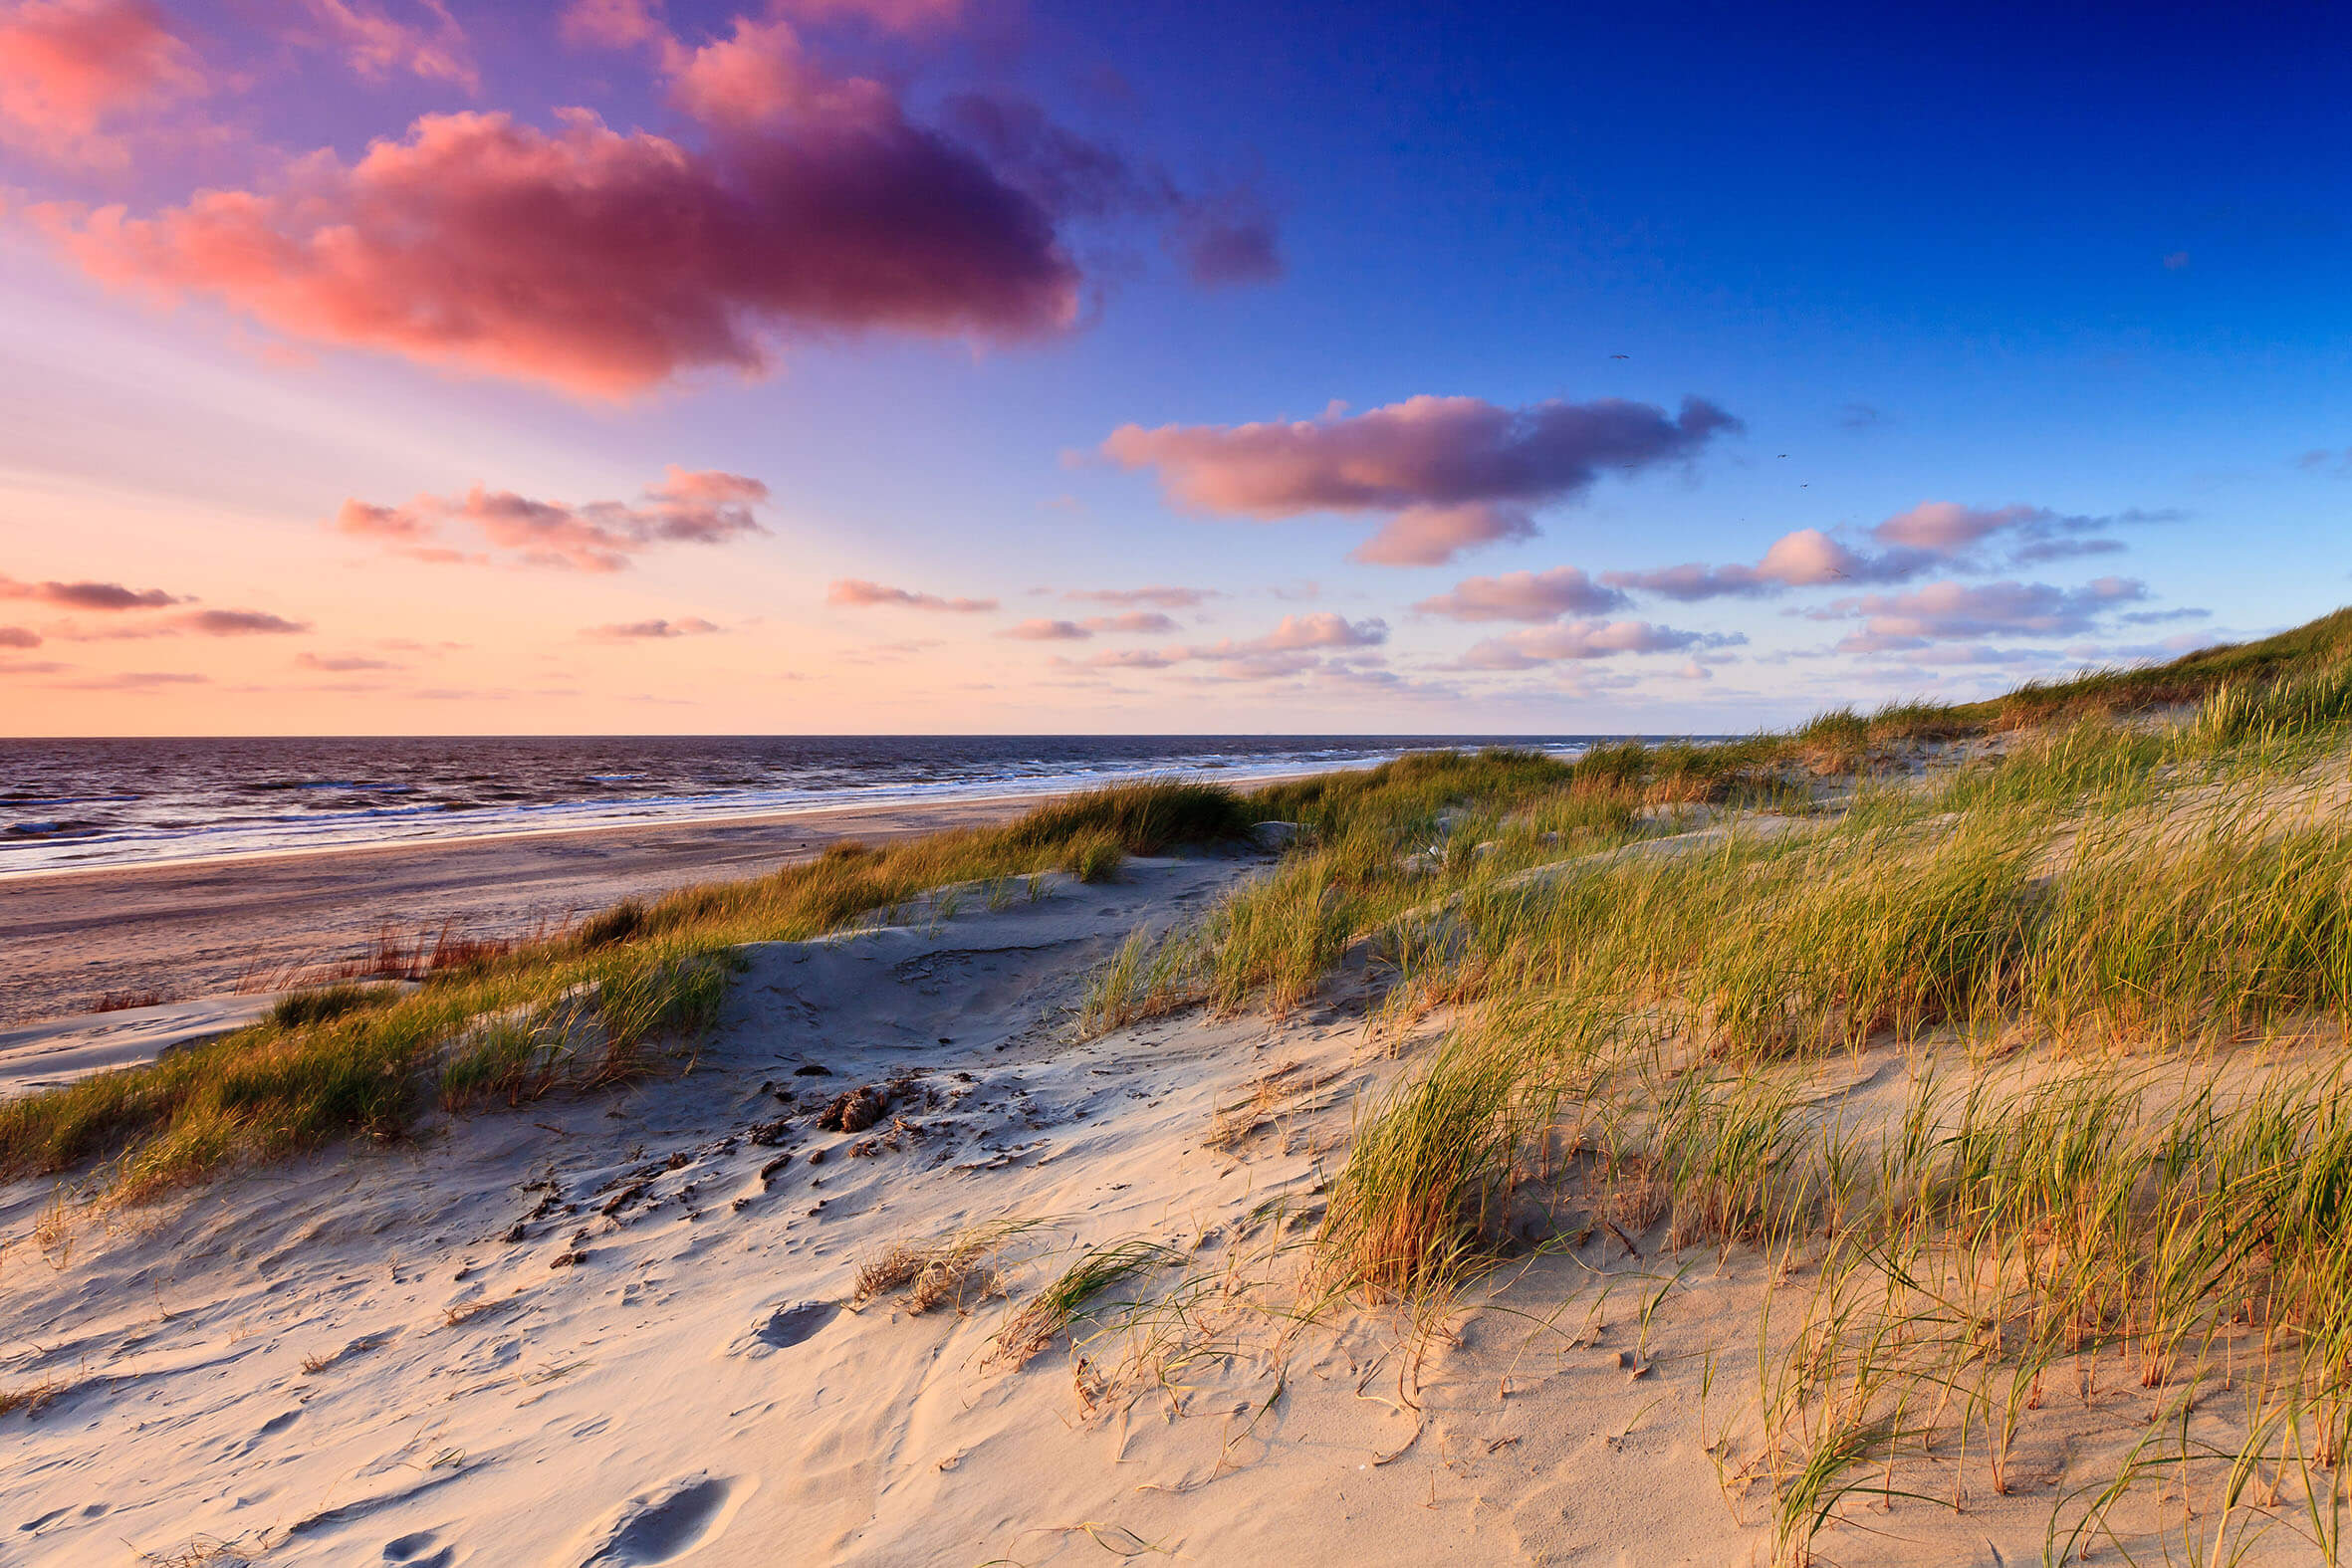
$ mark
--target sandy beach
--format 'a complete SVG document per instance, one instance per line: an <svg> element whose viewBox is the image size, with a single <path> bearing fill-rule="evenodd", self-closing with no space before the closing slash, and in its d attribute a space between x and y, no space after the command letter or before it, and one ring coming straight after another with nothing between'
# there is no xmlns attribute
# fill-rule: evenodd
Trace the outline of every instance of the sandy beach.
<svg viewBox="0 0 2352 1568"><path fill-rule="evenodd" d="M75 1015L106 995L157 993L170 1000L213 996L365 952L387 924L408 938L450 922L479 938L524 935L627 898L655 895L693 882L751 876L852 839L878 843L938 829L1008 820L1038 803L1033 797L907 804L720 820L490 837L5 878L0 890L0 1025Z"/></svg>
<svg viewBox="0 0 2352 1568"><path fill-rule="evenodd" d="M425 1100L404 1123L293 1147L125 1201L108 1161L0 1184L0 1423L19 1461L0 1476L0 1564L410 1565L1064 1565L1146 1558L1222 1564L1987 1565L2028 1561L2060 1537L2149 1550L2181 1528L2179 1486L2128 1484L2157 1429L2210 1471L2239 1443L2225 1364L2186 1370L2096 1338L1931 1410L1890 1478L1835 1423L1843 1406L1784 1393L1874 1291L1850 1235L1808 1206L1766 1245L1732 1207L1811 1142L1897 1162L1940 1084L1993 1084L1982 1140L2048 1094L2148 1093L2152 1130L2182 1086L2158 1060L2089 1077L2057 1050L1999 1055L1961 1029L1873 1030L1842 1047L1713 1078L1703 1056L1660 1059L1579 1115L1528 1131L1474 1266L1431 1290L1394 1292L1322 1273L1352 1178L1477 1033L1485 1000L1400 986L1412 931L1443 943L1468 906L1439 898L1327 953L1310 988L1267 1005L1102 1010L1121 954L1182 947L1325 852L1264 825L1133 857L1091 881L1061 869L931 887L823 937L736 944L709 1016L621 1081L584 1079L488 1101ZM1496 920L1566 902L1566 889L1677 877L1694 900L1725 858L1805 886L1808 865L1965 851L1952 816L1917 802L1897 834L1842 819L1834 781L1803 810L1642 806L1588 857L1524 814L1512 838L1460 843L1455 810L1396 840L1400 900L1455 863ZM270 893L228 917L291 935L303 909L364 909L366 897L469 899L484 917L611 896L930 822L874 817L495 844L240 864L233 874ZM33 1088L168 1048L190 1018L164 1007L49 1047ZM2248 1567L2304 1561L2283 1459L2228 1544ZM2228 1116L2268 1083L2315 1083L2328 1051L2285 1036L2201 1089ZM1921 748L1887 778L1926 785L1926 766L2016 766L2005 742ZM1946 1339L1908 1326L1870 1341L1943 1388ZM2282 774L2261 801L2280 831L2310 821L2310 777ZM212 868L187 868L152 930L193 929ZM1610 1154L1613 1120L1678 1093L1690 1108ZM1717 1163L1675 1195L1656 1177L1679 1137ZM494 1014L463 1021L435 1059L450 1076ZM1476 1121L1417 1154L1441 1185ZM1760 1105L1775 1130L1760 1158L1729 1131ZM1492 772L1559 765L1488 759L1442 766ZM1993 1402L2010 1412L1988 1463ZM1819 1463L1836 1489L1801 1491Z"/></svg>
<svg viewBox="0 0 2352 1568"><path fill-rule="evenodd" d="M1057 877L1040 898L832 941L757 948L691 1072L618 1094L545 1101L524 1114L438 1120L401 1145L346 1148L240 1176L6 1259L7 1387L51 1390L10 1436L20 1459L0 1486L0 1562L61 1562L197 1551L220 1563L597 1564L1088 1563L1146 1553L1208 1563L1676 1562L1743 1560L1761 1535L1737 1526L1691 1434L1705 1335L1754 1301L1753 1265L1646 1341L1639 1382L1621 1366L1646 1265L1602 1246L1551 1261L1531 1296L1577 1303L1553 1328L1488 1322L1428 1345L1388 1314L1352 1315L1296 1335L1245 1287L1282 1271L1320 1210L1323 1180L1357 1105L1446 1022L1376 1042L1350 987L1285 1019L1174 1017L1075 1044L1067 1026L1090 968L1136 923L1181 920L1260 862L1218 855L1133 863L1121 884L1090 888ZM1091 1246L1125 1239L1231 1287L1140 1333L1007 1350L1011 1304ZM890 1245L974 1231L994 1236L947 1303L918 1312L902 1292L859 1300L859 1270ZM892 1112L868 1130L823 1133L802 1113L858 1084L886 1085ZM25 1234L51 1198L39 1183L0 1192L0 1232ZM1623 1273L1624 1308L1591 1310L1591 1268Z"/></svg>

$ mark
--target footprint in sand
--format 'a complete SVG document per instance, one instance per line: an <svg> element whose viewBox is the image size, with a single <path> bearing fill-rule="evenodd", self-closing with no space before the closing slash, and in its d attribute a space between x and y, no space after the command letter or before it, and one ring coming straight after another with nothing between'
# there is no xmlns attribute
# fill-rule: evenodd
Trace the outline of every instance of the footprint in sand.
<svg viewBox="0 0 2352 1568"><path fill-rule="evenodd" d="M406 1534L386 1543L382 1550L382 1560L399 1568L450 1568L455 1560L455 1547L442 1545L437 1551L431 1549L439 1542L435 1531L425 1530Z"/></svg>
<svg viewBox="0 0 2352 1568"><path fill-rule="evenodd" d="M836 1315L840 1304L832 1301L798 1301L779 1307L758 1319L747 1338L736 1348L747 1351L754 1348L781 1349L797 1345L812 1337Z"/></svg>
<svg viewBox="0 0 2352 1568"><path fill-rule="evenodd" d="M697 1472L628 1499L610 1521L595 1531L594 1543L580 1568L639 1568L673 1561L720 1535L740 1498L736 1480Z"/></svg>

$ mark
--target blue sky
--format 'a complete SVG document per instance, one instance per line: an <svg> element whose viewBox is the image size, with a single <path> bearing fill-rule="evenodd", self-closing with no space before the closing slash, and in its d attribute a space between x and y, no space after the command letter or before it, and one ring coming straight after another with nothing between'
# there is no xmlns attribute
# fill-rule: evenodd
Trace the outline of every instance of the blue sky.
<svg viewBox="0 0 2352 1568"><path fill-rule="evenodd" d="M153 8L182 85L105 100L62 138L39 132L22 80L0 164L10 214L0 245L0 587L1 685L21 731L1733 730L1913 694L1973 696L2028 677L2276 629L2347 598L2344 157L2345 28L2320 9L2030 12L1369 6L932 4L912 23L874 5L669 6L651 43L587 48L538 11L326 0L311 32L277 30L246 4ZM345 167L438 115L499 113L551 134L565 106L692 149L743 133L685 106L683 65L747 15L834 81L869 80L914 126L975 146L961 96L1019 106L1163 195L1052 209L1053 241L1076 280L1069 321L1012 335L769 314L761 371L690 362L623 390L579 387L492 341L465 361L285 315L199 258L104 250L92 212L116 201L141 221L216 191L282 192L323 148ZM1338 443L1392 439L1371 412L1418 397L1468 399L1502 417L1553 403L1713 404L1740 427L1651 443L1582 482L1421 497L1438 450L1366 504L1179 503L1180 445L1205 485L1236 472L1242 425L1297 420L1282 459L1335 495ZM1470 579L1749 563L1808 529L1835 564L1697 598L1600 587L1477 622L1422 607ZM625 503L623 569L584 569L481 540L472 487L552 504ZM1447 559L1388 565L1349 559L1399 509L1494 507ZM1241 278L1194 282L1169 242L1197 214L1242 213L1272 248ZM259 634L215 635L193 610L110 616L39 587L98 580L256 614ZM764 485L740 520L675 529L657 493L670 467ZM1103 607L1071 591L1200 589L1151 630L1083 625ZM1917 559L1888 555L1921 503L1947 504L1976 535ZM353 15L443 50L363 60ZM0 28L120 6L127 0L16 0ZM1126 425L1189 431L1122 465L1102 445ZM2030 540L2060 536L2099 553L2019 559ZM405 522L337 528L346 501ZM844 580L905 590L898 600L836 592Z"/></svg>

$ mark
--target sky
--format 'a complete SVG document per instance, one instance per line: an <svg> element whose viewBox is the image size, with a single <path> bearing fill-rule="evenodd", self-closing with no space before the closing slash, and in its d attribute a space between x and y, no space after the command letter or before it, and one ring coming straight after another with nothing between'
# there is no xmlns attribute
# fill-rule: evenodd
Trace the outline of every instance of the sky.
<svg viewBox="0 0 2352 1568"><path fill-rule="evenodd" d="M0 733L19 735L683 733L1730 733L1913 697L1954 698L2269 632L2352 600L2352 26L2322 7L1446 6L946 0L0 0Z"/></svg>

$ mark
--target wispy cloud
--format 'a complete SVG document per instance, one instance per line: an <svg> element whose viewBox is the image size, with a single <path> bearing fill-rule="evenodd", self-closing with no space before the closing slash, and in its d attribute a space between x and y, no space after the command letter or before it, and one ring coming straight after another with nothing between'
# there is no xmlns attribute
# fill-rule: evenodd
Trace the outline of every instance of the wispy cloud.
<svg viewBox="0 0 2352 1568"><path fill-rule="evenodd" d="M230 609L207 609L174 617L176 624L202 635L221 637L257 635L286 635L306 633L312 629L310 623L295 621L265 611Z"/></svg>
<svg viewBox="0 0 2352 1568"><path fill-rule="evenodd" d="M1813 619L1861 618L1863 626L1840 641L1839 650L1858 653L1913 652L1940 641L2022 635L2073 636L2092 629L2104 614L2148 597L2144 582L2110 575L2074 588L2009 580L1971 585L1947 579L1904 594L1874 594L1838 599L1809 615Z"/></svg>
<svg viewBox="0 0 2352 1568"><path fill-rule="evenodd" d="M830 582L825 601L835 605L863 607L894 606L953 613L975 613L993 611L1000 607L997 598L951 597L888 585L864 579L842 578Z"/></svg>
<svg viewBox="0 0 2352 1568"><path fill-rule="evenodd" d="M1695 648L1731 646L1746 642L1743 635L1701 633L1634 619L1607 621L1591 618L1518 630L1476 644L1457 662L1460 668L1476 670L1519 670L1561 661L1587 661L1620 655L1683 651Z"/></svg>
<svg viewBox="0 0 2352 1568"><path fill-rule="evenodd" d="M1099 633L1128 634L1156 634L1177 631L1180 625L1171 617L1158 611L1130 611L1121 614L1091 616L1079 620L1041 617L1027 619L997 634L1004 637L1025 640L1076 640L1089 638Z"/></svg>
<svg viewBox="0 0 2352 1568"><path fill-rule="evenodd" d="M656 640L720 633L725 628L699 616L686 616L675 619L658 618L625 623L611 623L588 628L582 635L593 640L612 641Z"/></svg>
<svg viewBox="0 0 2352 1568"><path fill-rule="evenodd" d="M56 683L62 689L92 691L142 691L177 686L210 684L211 678L205 674L186 672L121 672L99 677Z"/></svg>
<svg viewBox="0 0 2352 1568"><path fill-rule="evenodd" d="M1413 609L1465 621L1546 621L1567 614L1594 614L1624 607L1629 600L1624 592L1594 583L1579 567L1563 566L1541 571L1522 571L1466 579L1447 592L1416 602Z"/></svg>
<svg viewBox="0 0 2352 1568"><path fill-rule="evenodd" d="M1326 656L1348 657L1387 642L1389 625L1377 616L1354 621L1332 612L1286 615L1273 630L1257 637L1151 649L1106 650L1088 657L1079 667L1097 670L1156 670L1193 662L1215 666L1221 679L1260 680L1297 674L1326 666Z"/></svg>
<svg viewBox="0 0 2352 1568"><path fill-rule="evenodd" d="M1795 588L1836 583L1893 584L1913 580L1934 570L1991 570L1981 553L1989 547L2004 547L2009 566L2121 552L2126 546L2107 534L2119 526L2175 521L2179 513L2134 510L2110 515L2074 515L2022 504L1986 509L1930 500L1886 519L1867 531L1873 548L1858 548L1815 528L1782 535L1755 564L1687 562L1655 569L1605 572L1600 580L1610 586L1686 602L1722 597L1764 597Z"/></svg>
<svg viewBox="0 0 2352 1568"><path fill-rule="evenodd" d="M752 511L769 497L768 487L757 479L716 471L691 471L670 464L661 482L648 487L636 502L594 501L579 505L533 499L477 484L461 497L418 496L404 506L390 507L347 499L330 526L340 533L380 543L400 554L438 562L489 561L497 558L446 548L442 531L447 525L462 525L520 563L597 571L622 570L636 555L664 542L712 546L766 532Z"/></svg>
<svg viewBox="0 0 2352 1568"><path fill-rule="evenodd" d="M1012 639L1041 641L1084 639L1094 635L1088 628L1068 619L1031 618L998 632L998 636Z"/></svg>
<svg viewBox="0 0 2352 1568"><path fill-rule="evenodd" d="M1124 605L1151 605L1163 609L1195 607L1219 595L1218 590L1179 586L1153 585L1138 588L1116 589L1073 589L1065 591L1061 597L1071 601Z"/></svg>
<svg viewBox="0 0 2352 1568"><path fill-rule="evenodd" d="M135 590L117 582L87 580L70 582L53 580L28 583L0 576L0 598L31 599L68 608L93 611L118 611L164 607L187 601L157 587Z"/></svg>
<svg viewBox="0 0 2352 1568"><path fill-rule="evenodd" d="M322 655L306 652L297 656L296 665L301 668L330 673L351 673L368 671L388 671L406 668L398 662L357 655Z"/></svg>
<svg viewBox="0 0 2352 1568"><path fill-rule="evenodd" d="M397 72L473 90L479 89L480 79L466 35L441 0L414 0L415 7L430 19L429 27L405 23L360 0L300 0L309 22L290 26L292 39L337 50L358 76L378 82Z"/></svg>

